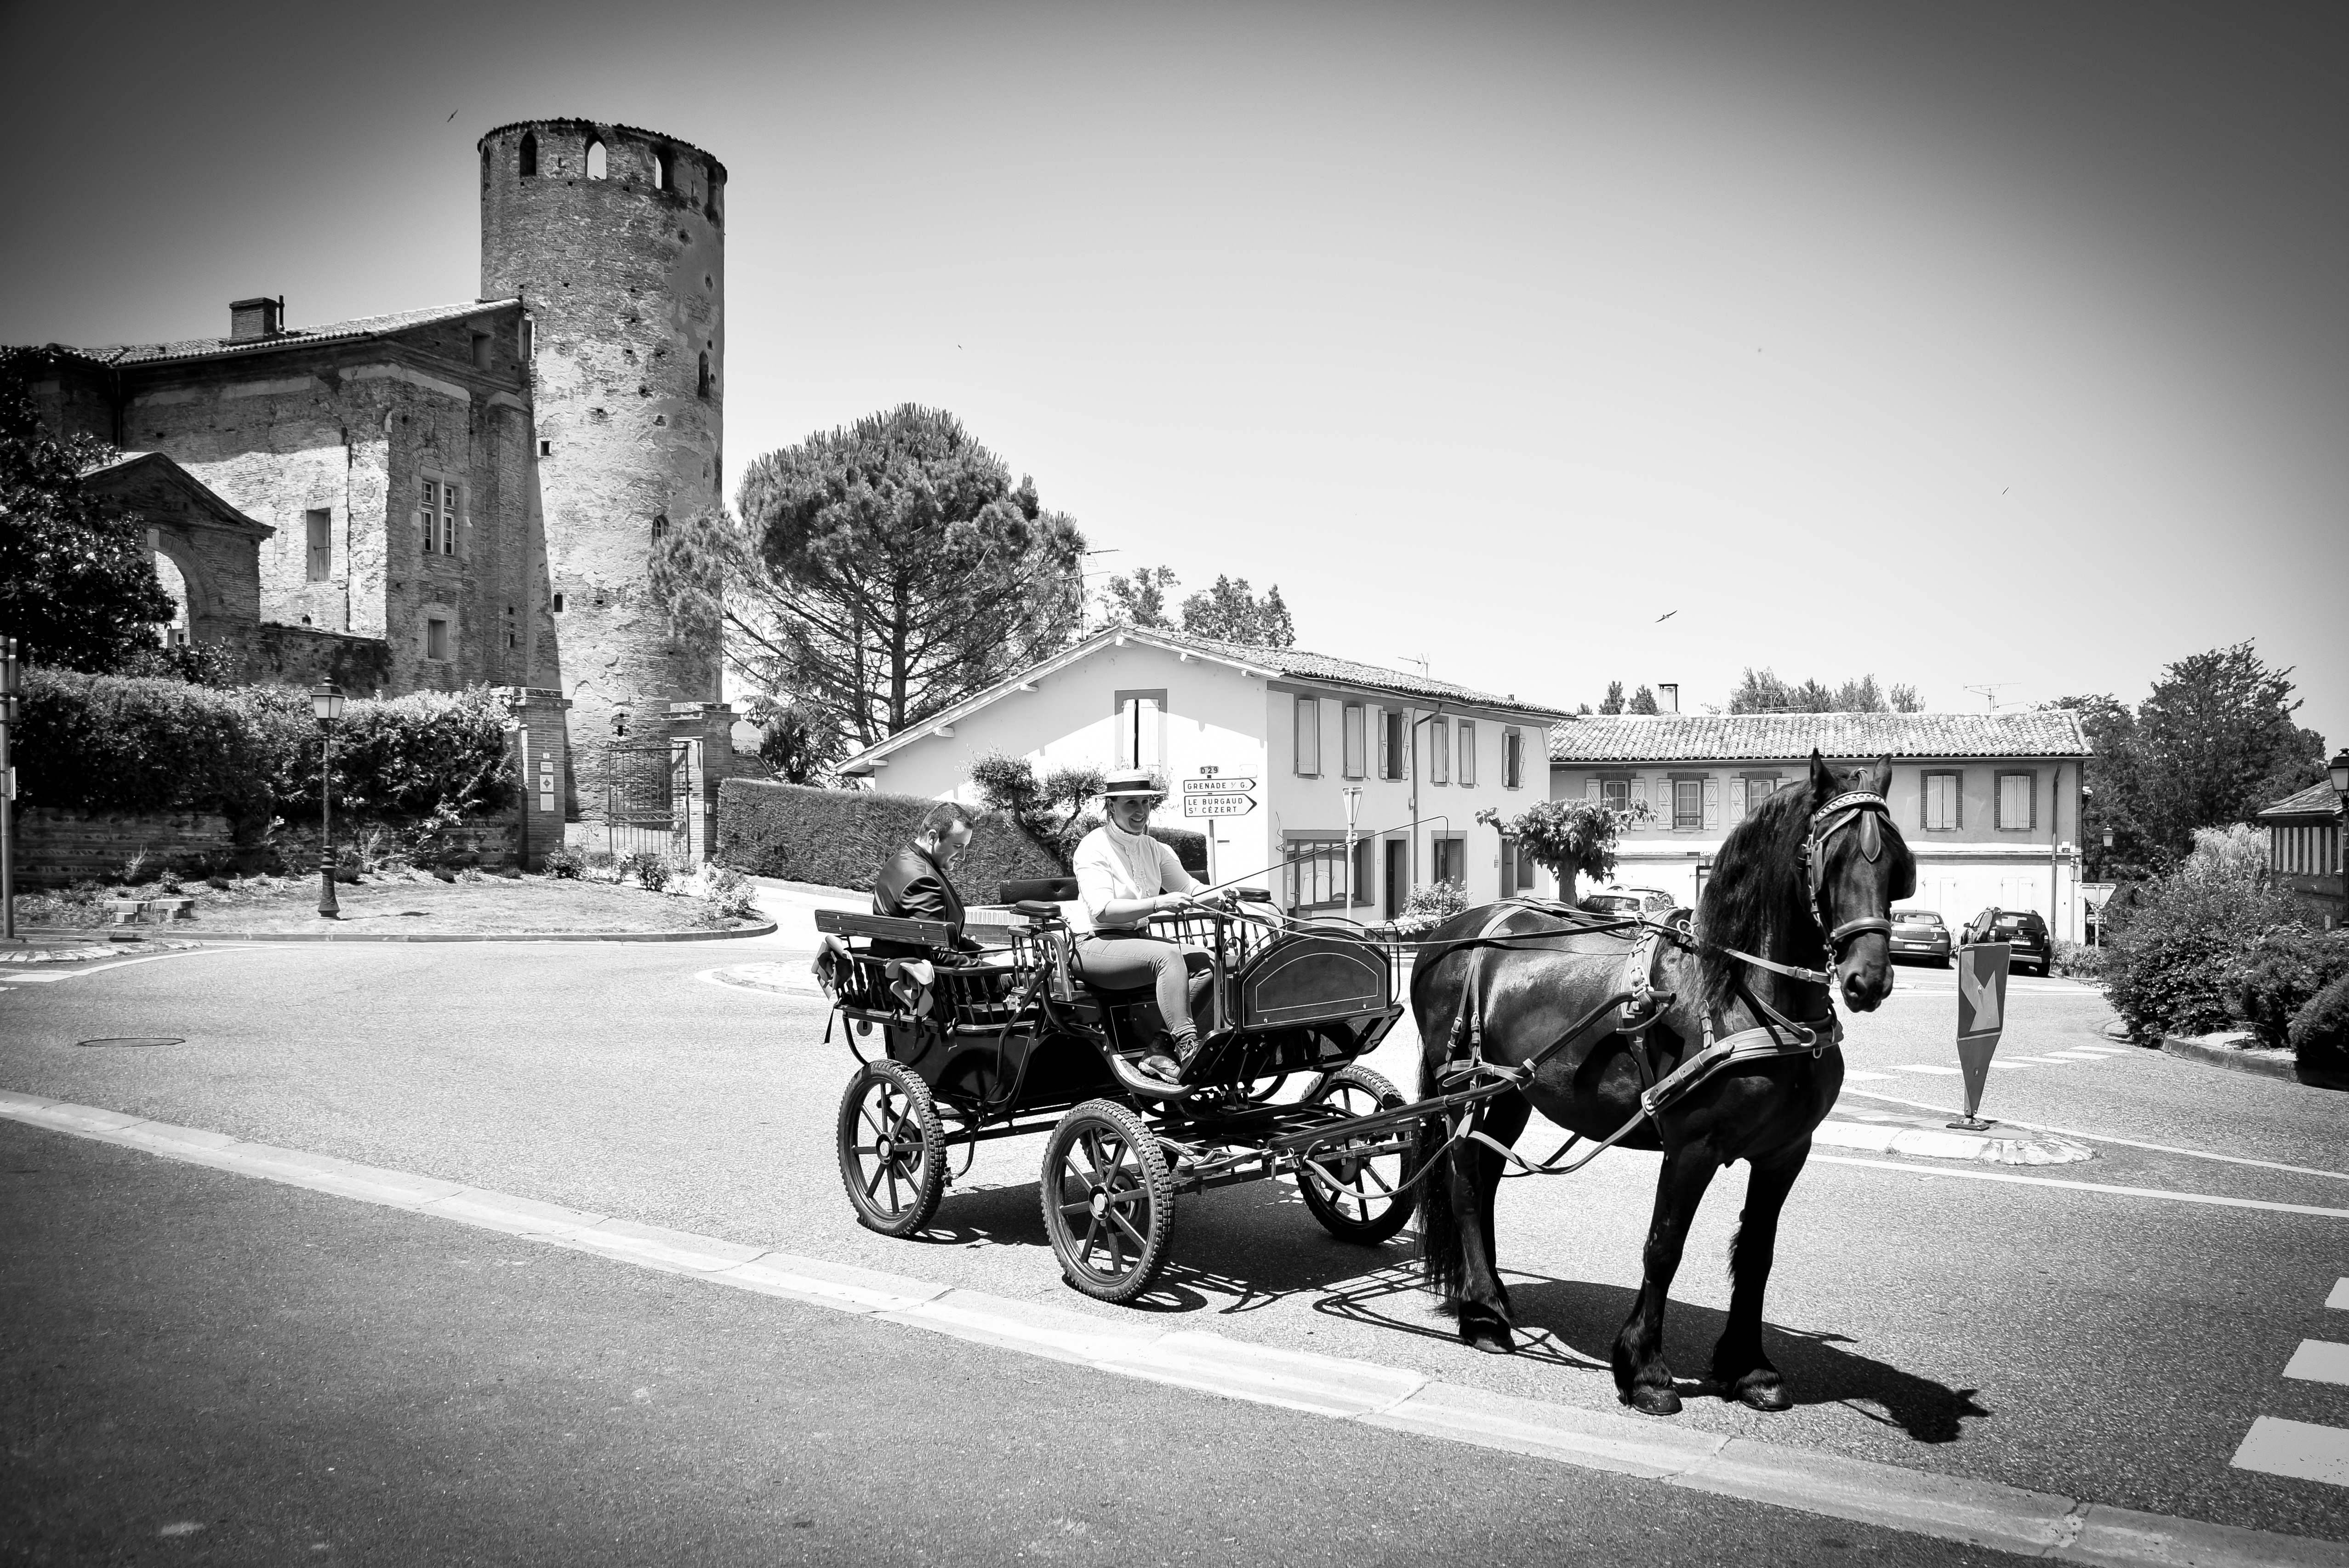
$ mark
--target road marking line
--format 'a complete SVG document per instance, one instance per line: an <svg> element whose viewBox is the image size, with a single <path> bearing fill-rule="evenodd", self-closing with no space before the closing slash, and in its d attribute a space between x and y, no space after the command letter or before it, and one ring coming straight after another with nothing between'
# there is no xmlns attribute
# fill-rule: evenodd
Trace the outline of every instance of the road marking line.
<svg viewBox="0 0 2349 1568"><path fill-rule="evenodd" d="M151 963L222 952L221 948L191 947L162 953L124 957L89 960L74 968L46 968L19 974L14 966L0 971L0 983L26 983L39 984L77 979Z"/></svg>
<svg viewBox="0 0 2349 1568"><path fill-rule="evenodd" d="M2101 1056L2085 1051L2073 1050L2067 1051L2043 1053L2039 1059L2088 1064L2099 1062L2103 1059Z"/></svg>
<svg viewBox="0 0 2349 1568"><path fill-rule="evenodd" d="M2084 1046L2068 1048L2072 1051L2106 1057L2122 1057L2133 1054L2129 1048L2106 1046Z"/></svg>
<svg viewBox="0 0 2349 1568"><path fill-rule="evenodd" d="M1861 1081L1890 1081L1892 1075L1885 1073L1852 1069L1846 1072L1844 1081L1847 1083Z"/></svg>
<svg viewBox="0 0 2349 1568"><path fill-rule="evenodd" d="M1927 1064L1894 1064L1894 1070L1898 1071L1944 1076L1960 1076L1961 1069L1954 1067Z"/></svg>
<svg viewBox="0 0 2349 1568"><path fill-rule="evenodd" d="M2349 1430L2261 1416L2257 1418L2230 1461L2233 1468L2349 1487Z"/></svg>
<svg viewBox="0 0 2349 1568"><path fill-rule="evenodd" d="M2324 1304L2329 1309L2349 1309L2349 1276L2338 1280Z"/></svg>
<svg viewBox="0 0 2349 1568"><path fill-rule="evenodd" d="M2303 1339L2284 1369L2282 1376L2290 1378L2349 1386L2349 1344Z"/></svg>
<svg viewBox="0 0 2349 1568"><path fill-rule="evenodd" d="M1404 1368L1257 1345L1200 1330L1160 1328L1143 1314L1108 1318L649 1226L453 1183L10 1091L0 1091L0 1118L285 1184L465 1223L637 1266L766 1294L1112 1373L1572 1465L1651 1477L1674 1486L1943 1539L2090 1563L2199 1568L2349 1568L2349 1544L2112 1508L1996 1483L1701 1431L1647 1419L1444 1384ZM2349 1480L2349 1433L2332 1433L2343 1444L2316 1479ZM2244 1468L2275 1468L2245 1460L2274 1424L2261 1418L2235 1459Z"/></svg>
<svg viewBox="0 0 2349 1568"><path fill-rule="evenodd" d="M2164 1190L2085 1182L1982 1171L1909 1165L1850 1157L1813 1154L1811 1161L1894 1171L1912 1174L2051 1187L2108 1194L2349 1220L2349 1210Z"/></svg>
<svg viewBox="0 0 2349 1568"><path fill-rule="evenodd" d="M2158 1144L2080 1130L2011 1119L2002 1124L2122 1146L2216 1161L2349 1181L2349 1172L2321 1170L2251 1158ZM1946 1115L1957 1114L1943 1107L1897 1098L1881 1092L1854 1089L1850 1092L1891 1103Z"/></svg>

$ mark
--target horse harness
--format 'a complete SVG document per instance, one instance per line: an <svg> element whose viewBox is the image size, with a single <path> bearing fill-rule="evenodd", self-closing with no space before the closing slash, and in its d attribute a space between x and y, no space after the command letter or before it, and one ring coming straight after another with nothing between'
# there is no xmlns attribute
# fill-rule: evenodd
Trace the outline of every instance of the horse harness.
<svg viewBox="0 0 2349 1568"><path fill-rule="evenodd" d="M1738 1063L1803 1055L1815 1057L1840 1046L1843 1031L1830 993L1824 1019L1793 1020L1762 1000L1741 975L1735 995L1760 1022L1754 1027L1718 1037L1713 1008L1700 1009L1701 1047L1669 1072L1660 1073L1647 1037L1676 994L1657 988L1657 974L1666 943L1690 952L1708 945L1748 965L1814 984L1831 985L1834 976L1826 970L1788 965L1702 941L1682 924L1644 919L1623 967L1615 1033L1624 1036L1642 1085L1640 1113L1599 1148L1614 1144L1643 1119L1651 1119L1723 1069ZM1819 931L1826 964L1835 965L1845 944L1871 931L1889 932L1889 919L1865 916L1829 926L1821 904L1821 875L1830 841L1845 828L1857 824L1862 854L1872 862L1883 852L1877 816L1889 817L1889 803L1874 791L1854 790L1837 795L1814 812L1803 851L1808 910ZM1518 1068L1484 1062L1477 1010L1481 976L1472 968L1446 1055L1467 1059L1442 1076L1447 1080L1500 1075L1529 1081L1534 1068L1583 1031L1576 1029ZM1578 913L1549 901L1508 900L1496 908L1481 931L1456 945L1478 950L1502 946L1495 929L1517 906L1560 917ZM1563 1174L1547 1161L1531 1166L1481 1132L1466 1132L1527 1171Z"/></svg>

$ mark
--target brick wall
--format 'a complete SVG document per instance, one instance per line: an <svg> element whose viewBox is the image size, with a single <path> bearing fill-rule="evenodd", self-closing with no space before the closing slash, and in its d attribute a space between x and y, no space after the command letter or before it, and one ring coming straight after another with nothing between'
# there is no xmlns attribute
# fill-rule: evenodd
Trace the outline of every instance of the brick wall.
<svg viewBox="0 0 2349 1568"><path fill-rule="evenodd" d="M149 872L169 865L189 871L212 859L227 860L235 847L227 818L207 813L129 814L35 806L14 812L16 880L26 886L59 886L83 880L120 879L133 856L147 855Z"/></svg>

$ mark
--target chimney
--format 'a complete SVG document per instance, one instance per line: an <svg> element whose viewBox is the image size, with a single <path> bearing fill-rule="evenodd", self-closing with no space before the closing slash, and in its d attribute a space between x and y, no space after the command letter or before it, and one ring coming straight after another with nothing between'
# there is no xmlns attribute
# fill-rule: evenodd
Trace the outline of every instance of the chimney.
<svg viewBox="0 0 2349 1568"><path fill-rule="evenodd" d="M1677 715L1679 711L1678 693L1679 689L1677 683L1659 683L1656 688L1656 697L1658 712L1662 715Z"/></svg>
<svg viewBox="0 0 2349 1568"><path fill-rule="evenodd" d="M250 341L276 335L283 330L281 325L284 312L283 296L249 298L231 302L232 318L230 342Z"/></svg>

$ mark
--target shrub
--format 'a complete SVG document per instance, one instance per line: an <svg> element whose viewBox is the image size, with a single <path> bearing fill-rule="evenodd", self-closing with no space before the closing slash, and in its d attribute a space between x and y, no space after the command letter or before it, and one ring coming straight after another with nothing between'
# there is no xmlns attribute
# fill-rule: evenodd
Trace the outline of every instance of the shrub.
<svg viewBox="0 0 2349 1568"><path fill-rule="evenodd" d="M865 791L830 790L741 779L723 779L719 791L717 861L752 874L866 890L884 860L912 839L936 799ZM974 838L953 875L968 903L992 903L1000 881L1066 875L1065 869L1006 815L990 810L976 819Z"/></svg>
<svg viewBox="0 0 2349 1568"><path fill-rule="evenodd" d="M129 812L212 811L227 817L242 830L258 830L276 815L316 815L320 789L321 743L306 692L277 687L214 688L171 679L92 676L38 668L26 671L21 726L15 737L25 804ZM460 816L501 809L515 796L503 701L489 687L456 693L421 693L381 702L351 701L334 740L336 815L421 819L440 810Z"/></svg>
<svg viewBox="0 0 2349 1568"><path fill-rule="evenodd" d="M1414 886L1407 897L1402 911L1393 923L1397 934L1409 935L1431 930L1469 907L1464 883L1452 880Z"/></svg>
<svg viewBox="0 0 2349 1568"><path fill-rule="evenodd" d="M2289 894L2271 885L2259 861L2238 851L2240 833L2200 829L2196 850L2176 872L2145 886L2132 906L2114 923L2105 961L2107 997L2133 1035L2203 1034L2231 1026L2237 978L2257 944L2273 931L2302 926L2302 916Z"/></svg>
<svg viewBox="0 0 2349 1568"><path fill-rule="evenodd" d="M2231 975L2232 1010L2265 1046L2280 1048L2287 1044L2292 1022L2314 996L2349 971L2349 937L2306 929L2286 929L2268 933L2245 954Z"/></svg>
<svg viewBox="0 0 2349 1568"><path fill-rule="evenodd" d="M2065 976L2092 982L2100 978L2104 971L2104 948L2058 938L2054 942L2054 965L2056 973Z"/></svg>
<svg viewBox="0 0 2349 1568"><path fill-rule="evenodd" d="M581 877L585 863L584 857L576 851L567 848L559 848L547 852L543 859L543 872L550 878L560 880L576 880Z"/></svg>
<svg viewBox="0 0 2349 1568"><path fill-rule="evenodd" d="M724 917L746 920L756 918L760 913L756 899L756 886L748 876L730 867L710 864L703 866L673 882L669 891L676 895L699 898L708 902L716 914Z"/></svg>
<svg viewBox="0 0 2349 1568"><path fill-rule="evenodd" d="M2334 1072L2349 1069L2349 974L2333 979L2295 1013L2289 1026L2287 1037L2301 1068Z"/></svg>
<svg viewBox="0 0 2349 1568"><path fill-rule="evenodd" d="M667 855L656 852L644 851L632 854L618 864L623 874L633 874L642 889L649 892L660 892L669 883L677 871Z"/></svg>

